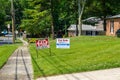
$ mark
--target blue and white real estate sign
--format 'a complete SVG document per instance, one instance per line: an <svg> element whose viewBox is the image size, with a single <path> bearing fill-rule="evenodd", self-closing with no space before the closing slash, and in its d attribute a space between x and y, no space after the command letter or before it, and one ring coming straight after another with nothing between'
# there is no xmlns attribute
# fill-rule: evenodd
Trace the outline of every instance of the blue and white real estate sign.
<svg viewBox="0 0 120 80"><path fill-rule="evenodd" d="M57 38L56 41L57 39L56 44L56 48L70 48L70 39L68 38Z"/></svg>

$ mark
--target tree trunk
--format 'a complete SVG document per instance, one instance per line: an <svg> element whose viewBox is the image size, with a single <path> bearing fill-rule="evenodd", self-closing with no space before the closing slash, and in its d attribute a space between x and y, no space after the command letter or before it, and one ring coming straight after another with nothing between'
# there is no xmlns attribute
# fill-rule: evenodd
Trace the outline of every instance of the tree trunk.
<svg viewBox="0 0 120 80"><path fill-rule="evenodd" d="M14 9L13 0L11 0L11 9L12 21L12 29L13 39L13 43L15 43L15 13Z"/></svg>
<svg viewBox="0 0 120 80"><path fill-rule="evenodd" d="M78 22L78 36L81 36L82 32L82 26L81 17L79 17Z"/></svg>
<svg viewBox="0 0 120 80"><path fill-rule="evenodd" d="M51 8L51 19L52 17L51 25L51 29L52 35L52 39L55 39L54 30L54 22L53 15L54 17L53 12L53 2L54 1L50 0L51 6L50 4Z"/></svg>
<svg viewBox="0 0 120 80"><path fill-rule="evenodd" d="M106 16L104 16L103 24L104 30L105 32L106 30Z"/></svg>
<svg viewBox="0 0 120 80"><path fill-rule="evenodd" d="M104 31L106 31L106 17L107 13L106 8L106 1L104 0L102 0L102 4L103 12L103 23Z"/></svg>
<svg viewBox="0 0 120 80"><path fill-rule="evenodd" d="M78 36L81 36L82 32L82 19L81 21L83 13L86 1L87 0L82 0L82 4L81 5L81 0L78 0L78 16L79 14L78 23Z"/></svg>
<svg viewBox="0 0 120 80"><path fill-rule="evenodd" d="M55 39L54 32L54 27L52 23L51 27L52 35L52 39Z"/></svg>

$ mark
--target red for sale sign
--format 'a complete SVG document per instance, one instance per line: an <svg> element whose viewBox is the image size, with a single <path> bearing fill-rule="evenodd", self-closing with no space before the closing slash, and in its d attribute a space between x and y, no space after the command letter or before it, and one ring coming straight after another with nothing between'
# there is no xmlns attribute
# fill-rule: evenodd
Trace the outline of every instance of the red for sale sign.
<svg viewBox="0 0 120 80"><path fill-rule="evenodd" d="M40 49L47 48L51 47L49 45L49 40L48 39L44 39L42 40L36 40L36 47Z"/></svg>

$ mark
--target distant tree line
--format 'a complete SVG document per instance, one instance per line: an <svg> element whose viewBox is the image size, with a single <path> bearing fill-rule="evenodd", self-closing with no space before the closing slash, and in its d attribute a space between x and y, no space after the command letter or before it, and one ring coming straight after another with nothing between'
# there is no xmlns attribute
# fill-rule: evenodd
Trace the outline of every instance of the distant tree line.
<svg viewBox="0 0 120 80"><path fill-rule="evenodd" d="M14 0L15 16L15 22L16 26L15 28L22 31L24 30L31 35L36 35L40 37L47 36L51 36L50 34L52 33L53 38L57 33L61 32L65 35L67 35L67 29L70 25L71 24L78 24L79 10L78 12L79 7L81 9L84 0ZM81 19L84 19L93 16L98 17L104 20L104 21L105 22L105 18L108 16L119 14L120 14L120 5L119 0L85 0L85 5L83 13L81 16ZM7 28L7 23L11 24L11 5L10 0L0 0L0 32ZM80 3L80 7L79 5ZM104 25L106 24L104 23Z"/></svg>

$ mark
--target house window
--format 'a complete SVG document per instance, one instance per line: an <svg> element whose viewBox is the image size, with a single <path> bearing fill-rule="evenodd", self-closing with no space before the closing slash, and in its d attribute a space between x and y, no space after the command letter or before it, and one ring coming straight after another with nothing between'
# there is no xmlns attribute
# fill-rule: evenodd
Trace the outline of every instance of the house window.
<svg viewBox="0 0 120 80"><path fill-rule="evenodd" d="M86 35L92 35L92 31L86 31Z"/></svg>
<svg viewBox="0 0 120 80"><path fill-rule="evenodd" d="M114 21L110 21L110 33L113 34L114 32Z"/></svg>

